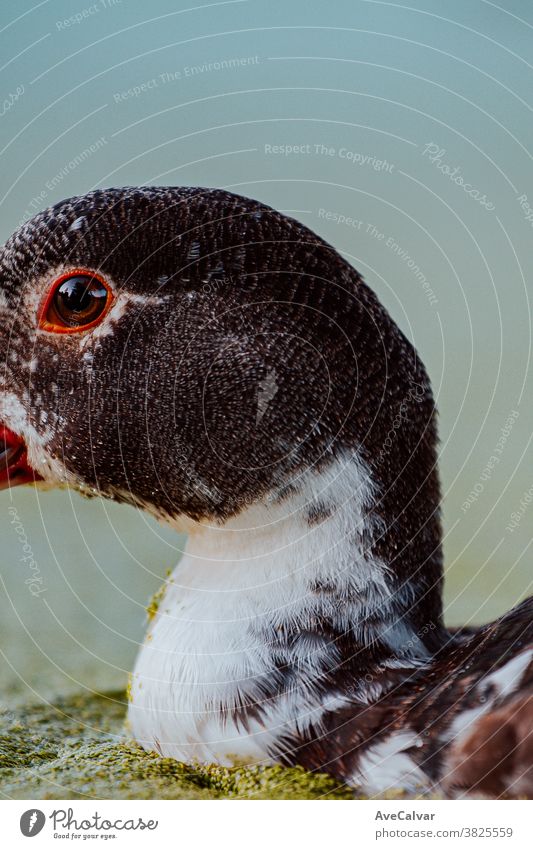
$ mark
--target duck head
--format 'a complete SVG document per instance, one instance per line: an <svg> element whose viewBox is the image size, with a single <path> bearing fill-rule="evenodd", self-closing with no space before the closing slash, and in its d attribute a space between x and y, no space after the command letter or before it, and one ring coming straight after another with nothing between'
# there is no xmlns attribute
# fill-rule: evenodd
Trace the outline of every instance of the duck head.
<svg viewBox="0 0 533 849"><path fill-rule="evenodd" d="M355 270L330 246L301 224L261 204L223 191L191 188L128 188L101 190L61 202L22 225L0 250L0 417L4 447L0 478L14 484L34 478L49 486L68 485L84 493L132 503L177 524L223 523L264 498L283 503L305 473L319 473L338 458L355 457L368 478L362 508L380 530L370 543L397 583L410 582L414 619L440 623L441 558L434 402L425 370L413 348ZM318 521L329 511L327 491L309 505L309 522Z"/></svg>

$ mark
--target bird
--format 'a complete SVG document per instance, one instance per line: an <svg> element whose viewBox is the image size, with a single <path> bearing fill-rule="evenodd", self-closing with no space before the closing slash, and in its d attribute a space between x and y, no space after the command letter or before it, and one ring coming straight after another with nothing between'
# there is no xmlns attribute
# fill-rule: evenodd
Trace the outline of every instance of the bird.
<svg viewBox="0 0 533 849"><path fill-rule="evenodd" d="M450 629L443 621L443 562L436 403L421 357L358 272L333 247L301 223L260 202L218 188L145 186L101 189L61 201L20 225L0 250L0 438L0 486L70 487L84 495L133 505L188 536L184 555L168 578L135 663L129 689L128 726L134 739L149 751L188 762L279 763L324 772L372 796L397 787L407 793L516 799L533 795L533 597L487 625Z"/></svg>

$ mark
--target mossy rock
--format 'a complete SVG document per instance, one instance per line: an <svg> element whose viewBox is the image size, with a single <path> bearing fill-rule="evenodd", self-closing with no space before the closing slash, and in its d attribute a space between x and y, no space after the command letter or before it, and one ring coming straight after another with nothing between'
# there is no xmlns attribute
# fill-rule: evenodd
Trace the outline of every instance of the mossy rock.
<svg viewBox="0 0 533 849"><path fill-rule="evenodd" d="M259 766L226 768L218 766L192 766L146 752L129 740L124 728L127 695L121 691L103 694L87 694L61 699L55 703L24 706L15 712L5 711L0 714L0 797L7 798L74 799L78 798L157 799L354 799L354 791L323 774L310 773L300 768L284 768L280 766Z"/></svg>

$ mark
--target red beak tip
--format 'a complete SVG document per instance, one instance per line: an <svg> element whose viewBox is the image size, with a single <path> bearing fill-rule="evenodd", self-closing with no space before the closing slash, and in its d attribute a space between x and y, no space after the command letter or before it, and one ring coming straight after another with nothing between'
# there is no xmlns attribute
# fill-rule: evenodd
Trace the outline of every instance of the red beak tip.
<svg viewBox="0 0 533 849"><path fill-rule="evenodd" d="M0 489L6 488L38 480L40 476L28 465L26 446L24 440L5 425L0 425Z"/></svg>

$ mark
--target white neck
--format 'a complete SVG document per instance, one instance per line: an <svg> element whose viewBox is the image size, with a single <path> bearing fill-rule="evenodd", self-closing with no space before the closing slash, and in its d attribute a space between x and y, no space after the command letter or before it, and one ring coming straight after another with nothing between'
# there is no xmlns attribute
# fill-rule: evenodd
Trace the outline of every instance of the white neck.
<svg viewBox="0 0 533 849"><path fill-rule="evenodd" d="M280 492L274 492L266 499L249 507L221 526L203 523L190 527L186 554L176 573L176 579L189 589L213 596L220 613L227 608L230 616L245 602L255 608L258 615L303 626L306 613L316 613L316 592L309 598L310 588L318 582L327 583L353 590L351 602L355 603L362 590L384 600L390 592L386 579L387 567L375 560L365 547L379 530L379 522L369 519L365 509L372 505L372 488L368 474L359 459L354 456L343 462L332 462L326 472L306 471L293 485L296 491L284 498ZM228 605L220 598L220 593L232 600Z"/></svg>
<svg viewBox="0 0 533 849"><path fill-rule="evenodd" d="M311 721L325 708L325 702L316 703L316 685L325 668L332 669L340 660L335 642L318 632L316 622L327 620L337 633L349 633L356 643L379 639L393 649L409 642L408 626L390 615L393 598L388 567L373 557L368 544L380 531L379 521L368 518L374 491L367 471L357 456L335 461L323 472L306 471L285 499L277 491L262 503L250 506L222 526L200 524L191 528L186 552L172 576L137 663L133 681L130 720L137 739L176 757L185 757L188 739L195 757L220 760L227 747L213 749L212 741L227 737L227 724L223 716L240 704L262 699L265 683L270 687L280 667L299 670L298 685L289 692L281 681L279 692L267 697L270 738L277 724ZM341 692L330 692L328 702L344 698ZM236 746L233 735L227 745Z"/></svg>

